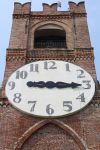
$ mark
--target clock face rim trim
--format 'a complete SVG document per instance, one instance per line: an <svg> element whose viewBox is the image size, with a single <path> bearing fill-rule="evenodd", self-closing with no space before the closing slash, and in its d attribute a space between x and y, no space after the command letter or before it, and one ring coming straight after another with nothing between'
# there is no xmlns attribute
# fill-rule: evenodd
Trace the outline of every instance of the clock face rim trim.
<svg viewBox="0 0 100 150"><path fill-rule="evenodd" d="M86 108L88 104L92 101L95 93L95 83L93 78L90 73L88 73L85 69L78 65L67 61L59 60L41 60L39 61L34 61L27 64L25 64L22 66L16 69L9 77L6 84L7 87L7 84L10 78L15 72L21 68L25 67L27 65L34 63L49 61L53 61L58 62L56 61L60 62L67 63L74 65L83 70L90 76L93 82L94 86L94 93L92 94L92 98L89 100L88 101L85 105L80 108L77 108L79 109L72 111L74 112L70 112L66 114L62 115L60 114L59 116L59 114L55 116L49 115L51 116L47 115L49 116L42 115L44 114L40 115L33 114L31 113L26 111L21 109L22 108L17 107L13 104L11 100L10 101L8 97L7 97L10 104L19 111L24 113L25 114L36 117L43 118L49 118L47 119L54 118L59 118L63 117L67 116L65 117L76 114L78 111L80 114L80 111Z"/></svg>

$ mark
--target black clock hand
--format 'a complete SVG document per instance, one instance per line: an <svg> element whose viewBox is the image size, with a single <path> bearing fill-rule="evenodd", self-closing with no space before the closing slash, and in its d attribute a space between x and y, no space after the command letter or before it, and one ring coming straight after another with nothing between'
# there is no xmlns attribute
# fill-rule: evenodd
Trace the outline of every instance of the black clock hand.
<svg viewBox="0 0 100 150"><path fill-rule="evenodd" d="M27 84L28 87L33 87L44 88L45 87L51 89L51 88L55 88L55 87L60 89L65 88L78 88L76 87L80 86L82 85L77 83L72 82L72 83L58 82L48 81L46 82L42 81L36 82L28 81Z"/></svg>

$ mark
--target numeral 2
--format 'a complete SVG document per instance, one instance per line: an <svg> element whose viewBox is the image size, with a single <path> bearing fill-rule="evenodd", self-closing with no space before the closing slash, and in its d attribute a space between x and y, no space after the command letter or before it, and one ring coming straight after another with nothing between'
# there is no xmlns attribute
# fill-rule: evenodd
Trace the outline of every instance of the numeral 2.
<svg viewBox="0 0 100 150"><path fill-rule="evenodd" d="M78 73L77 78L84 78L85 77L84 72L84 71L80 69L81 70L77 70Z"/></svg>

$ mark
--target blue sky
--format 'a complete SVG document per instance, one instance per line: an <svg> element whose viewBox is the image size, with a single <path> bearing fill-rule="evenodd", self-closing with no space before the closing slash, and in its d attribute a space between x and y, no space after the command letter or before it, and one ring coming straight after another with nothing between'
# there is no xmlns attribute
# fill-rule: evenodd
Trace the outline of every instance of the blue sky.
<svg viewBox="0 0 100 150"><path fill-rule="evenodd" d="M0 83L1 83L3 79L6 57L5 59L6 53L6 49L8 48L10 35L12 22L12 16L14 4L14 2L19 2L24 3L29 1L27 0L1 0L0 5ZM100 81L100 43L100 20L99 22L100 14L100 0L85 0L85 3L88 16L88 21L90 36L92 44L93 48L94 46L95 63L97 75L98 80ZM57 0L31 0L32 4L32 10L36 11L41 10L42 10L42 3L44 2L50 4L57 2L59 1ZM60 10L68 10L68 0L60 0L62 7L61 6ZM77 3L81 1L79 0L71 0Z"/></svg>

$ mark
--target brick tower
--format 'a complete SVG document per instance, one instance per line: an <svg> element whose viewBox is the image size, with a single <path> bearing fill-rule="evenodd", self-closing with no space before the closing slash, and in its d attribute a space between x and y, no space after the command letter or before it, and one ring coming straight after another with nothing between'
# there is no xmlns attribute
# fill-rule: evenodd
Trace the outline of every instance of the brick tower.
<svg viewBox="0 0 100 150"><path fill-rule="evenodd" d="M87 22L87 16L85 8L84 1L77 4L73 2L69 2L69 11L58 11L57 8L58 7L57 3L50 5L43 3L43 11L39 12L31 11L31 3L29 2L24 4L19 3L15 3L14 5L13 20L10 39L9 46L7 49L6 61L6 65L3 83L2 90L2 96L0 93L0 150L68 150L100 150L100 108L99 110L100 102L100 91L98 82L96 76L94 61L94 55L90 40ZM31 62L39 60L62 60L70 62L80 66L86 70L90 73L94 80L96 85L96 91L94 96L92 100L87 107L80 111L72 115L64 117L57 119L45 119L28 115L25 114L17 110L9 104L8 100L5 95L5 85L8 78L15 70L24 65Z"/></svg>

